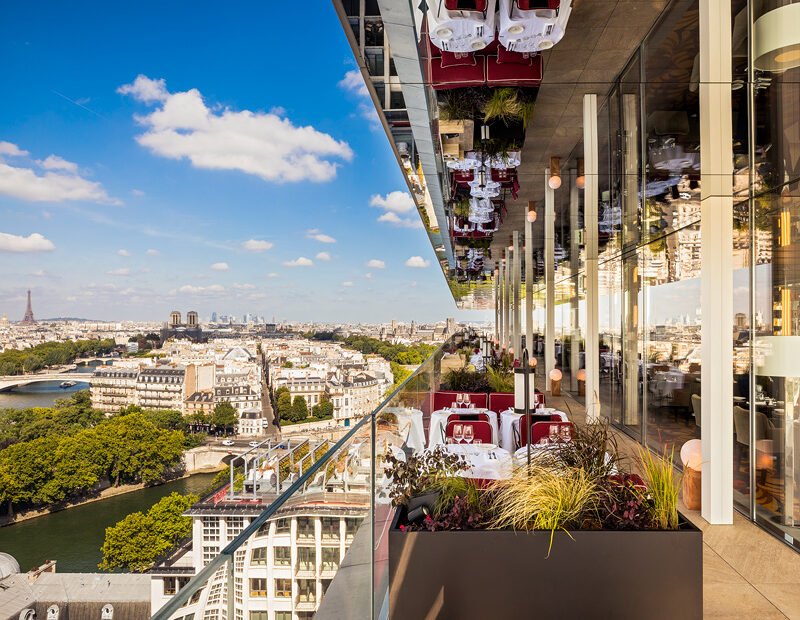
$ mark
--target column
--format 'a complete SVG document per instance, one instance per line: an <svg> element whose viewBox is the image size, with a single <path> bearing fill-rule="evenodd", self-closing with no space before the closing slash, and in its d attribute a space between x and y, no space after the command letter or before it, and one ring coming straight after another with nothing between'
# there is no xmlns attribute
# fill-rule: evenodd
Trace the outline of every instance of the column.
<svg viewBox="0 0 800 620"><path fill-rule="evenodd" d="M504 287L505 291L504 298L504 320L505 334L504 347L506 350L511 347L512 329L511 321L512 287L512 258L510 253L506 249L506 258L504 261L504 270L505 276Z"/></svg>
<svg viewBox="0 0 800 620"><path fill-rule="evenodd" d="M529 355L533 355L533 312L534 308L533 299L533 279L535 270L533 264L533 224L528 220L526 214L525 225L525 325L526 345Z"/></svg>
<svg viewBox="0 0 800 620"><path fill-rule="evenodd" d="M554 244L555 230L554 191L549 186L550 169L545 170L545 204L544 237L545 301L546 320L545 329L545 379L546 391L551 391L550 372L555 366L555 299L554 276Z"/></svg>
<svg viewBox="0 0 800 620"><path fill-rule="evenodd" d="M572 281L570 303L570 331L571 335L570 358L570 389L574 392L578 390L577 373L580 367L580 335L579 312L580 288L579 282L580 260L579 227L579 190L576 184L577 171L573 169L569 173L570 191L570 269Z"/></svg>
<svg viewBox="0 0 800 620"><path fill-rule="evenodd" d="M501 295L500 286L499 261L495 266L493 273L494 296L495 310L494 340L499 342L500 338L501 320L501 314L500 310L501 306L500 293Z"/></svg>
<svg viewBox="0 0 800 620"><path fill-rule="evenodd" d="M597 110L597 94L586 94L583 101L584 105L583 127L584 131L584 158L585 180L584 204L585 248L586 329L585 334L586 402L586 422L597 422L599 417L599 344L598 257L598 171Z"/></svg>
<svg viewBox="0 0 800 620"><path fill-rule="evenodd" d="M512 235L513 255L513 326L513 334L512 345L514 349L515 357L521 358L521 274L521 266L522 260L519 231L514 230Z"/></svg>
<svg viewBox="0 0 800 620"><path fill-rule="evenodd" d="M731 524L733 520L733 423L732 418L733 384L732 379L733 357L732 335L733 331L732 220L732 194L731 31L731 8L728 0L700 0L700 126L701 148L701 307L702 313L701 336L702 424L701 429L702 451L702 516L712 524Z"/></svg>
<svg viewBox="0 0 800 620"><path fill-rule="evenodd" d="M624 301L623 357L624 363L624 407L623 420L626 425L636 426L642 424L639 407L639 317L640 313L639 300L640 287L638 251L634 250L623 254L622 265L622 278ZM637 96L633 94L625 94L622 98L623 112L622 121L623 129L622 152L623 157L622 206L623 242L626 247L637 248L641 238L641 227L639 209L639 133L638 129L639 107Z"/></svg>
<svg viewBox="0 0 800 620"><path fill-rule="evenodd" d="M504 347L504 293L505 275L503 261L498 259L497 267L498 279L498 341L501 351Z"/></svg>

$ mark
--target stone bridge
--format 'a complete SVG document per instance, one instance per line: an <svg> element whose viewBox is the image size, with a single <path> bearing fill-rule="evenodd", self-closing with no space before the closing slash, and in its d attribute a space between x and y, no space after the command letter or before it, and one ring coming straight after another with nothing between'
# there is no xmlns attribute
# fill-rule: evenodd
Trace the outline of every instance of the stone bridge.
<svg viewBox="0 0 800 620"><path fill-rule="evenodd" d="M74 381L91 384L93 383L94 379L92 375L88 373L42 373L44 374L5 376L0 376L0 392L11 390L15 388L42 382L55 381Z"/></svg>

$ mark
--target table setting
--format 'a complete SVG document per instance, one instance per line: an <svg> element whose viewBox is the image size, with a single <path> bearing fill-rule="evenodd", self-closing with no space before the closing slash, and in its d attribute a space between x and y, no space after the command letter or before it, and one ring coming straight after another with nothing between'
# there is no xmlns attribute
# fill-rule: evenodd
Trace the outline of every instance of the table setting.
<svg viewBox="0 0 800 620"><path fill-rule="evenodd" d="M510 408L505 411L500 413L500 447L507 450L513 450L515 447L515 438L519 433L519 422L524 414L517 413ZM566 422L569 421L565 413L553 408L544 407L531 412L534 415L556 415L560 417L560 421Z"/></svg>
<svg viewBox="0 0 800 620"><path fill-rule="evenodd" d="M497 415L489 409L481 408L452 407L432 412L430 418L428 448L432 448L439 445L445 444L445 430L450 416L455 415L475 415L483 413L488 414L489 422L492 429L493 443L497 446L499 437L499 431Z"/></svg>

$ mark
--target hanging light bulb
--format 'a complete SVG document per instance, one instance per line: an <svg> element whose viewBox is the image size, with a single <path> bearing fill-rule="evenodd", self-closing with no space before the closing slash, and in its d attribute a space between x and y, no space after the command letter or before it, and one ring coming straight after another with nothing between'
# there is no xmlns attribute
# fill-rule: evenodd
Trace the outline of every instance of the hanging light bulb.
<svg viewBox="0 0 800 620"><path fill-rule="evenodd" d="M531 223L535 222L537 218L537 215L535 207L535 201L529 201L527 211L527 221Z"/></svg>
<svg viewBox="0 0 800 620"><path fill-rule="evenodd" d="M548 185L551 189L555 190L561 187L560 162L560 157L551 157L550 162Z"/></svg>
<svg viewBox="0 0 800 620"><path fill-rule="evenodd" d="M575 183L577 188L581 189L585 189L585 181L584 158L577 158L577 171Z"/></svg>

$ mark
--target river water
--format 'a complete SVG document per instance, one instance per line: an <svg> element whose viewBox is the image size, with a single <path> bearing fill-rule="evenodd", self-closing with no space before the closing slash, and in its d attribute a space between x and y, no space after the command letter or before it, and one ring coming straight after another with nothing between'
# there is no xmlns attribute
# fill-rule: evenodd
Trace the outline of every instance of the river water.
<svg viewBox="0 0 800 620"><path fill-rule="evenodd" d="M211 473L194 475L156 487L152 487L104 499L0 528L0 551L9 553L17 559L24 572L50 559L57 560L57 571L62 572L98 572L97 566L101 559L101 548L106 528L133 512L147 510L161 498L173 492L186 493L199 493L205 490L215 476ZM44 382L17 391L0 393L0 408L51 407L58 398L63 398L78 390L89 388L87 383L79 383L72 388L61 389L58 382Z"/></svg>
<svg viewBox="0 0 800 620"><path fill-rule="evenodd" d="M0 528L0 551L9 553L17 559L24 572L50 559L57 559L57 571L62 572L98 572L97 566L101 559L101 549L106 527L111 526L132 512L145 511L163 497L173 492L187 493L204 491L214 477L213 473L195 475L159 486L143 489L93 502Z"/></svg>

